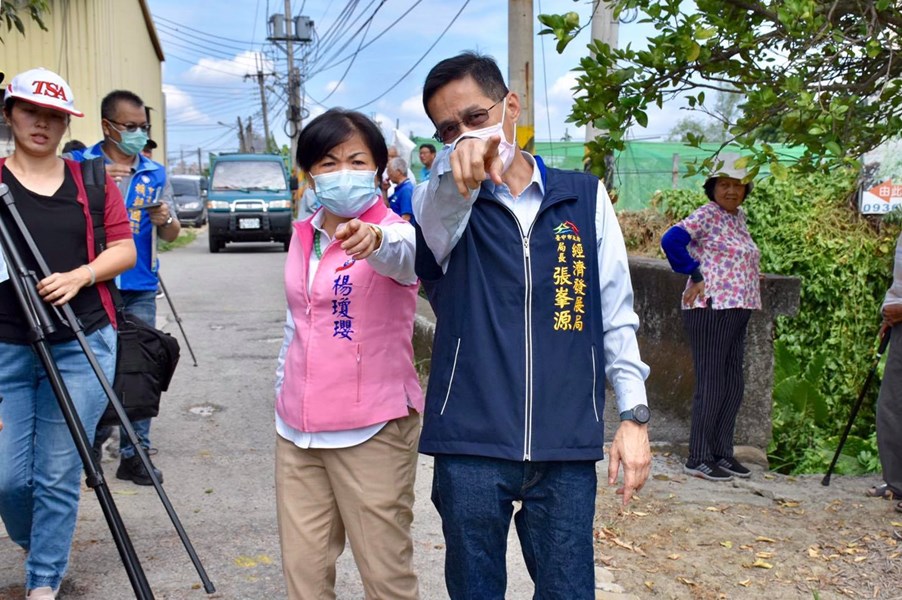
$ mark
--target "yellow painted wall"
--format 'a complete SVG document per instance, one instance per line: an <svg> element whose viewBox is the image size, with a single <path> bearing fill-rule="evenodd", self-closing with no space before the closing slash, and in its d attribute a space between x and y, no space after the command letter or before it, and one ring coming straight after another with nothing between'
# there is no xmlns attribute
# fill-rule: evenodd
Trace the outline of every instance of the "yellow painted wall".
<svg viewBox="0 0 902 600"><path fill-rule="evenodd" d="M7 72L3 87L16 73L35 67L45 67L59 73L72 87L77 108L86 114L84 118L71 120L70 131L62 140L78 139L90 146L102 138L100 107L101 99L113 89L126 89L139 95L148 107L152 107L152 136L159 146L154 153L154 159L164 163L166 154L165 139L165 107L163 94L161 61L154 46L152 34L142 10L143 0L51 0L51 13L45 20L48 31L43 31L29 19L22 19L27 28L23 37L15 29L5 34L0 57L0 70Z"/></svg>

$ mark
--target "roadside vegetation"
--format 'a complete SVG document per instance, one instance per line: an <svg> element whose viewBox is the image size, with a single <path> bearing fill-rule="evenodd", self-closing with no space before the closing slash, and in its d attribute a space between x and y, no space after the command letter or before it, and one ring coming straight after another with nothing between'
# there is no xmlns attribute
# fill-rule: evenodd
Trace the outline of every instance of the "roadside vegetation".
<svg viewBox="0 0 902 600"><path fill-rule="evenodd" d="M158 252L164 252L185 246L193 242L197 236L196 230L193 228L182 227L178 237L171 242L159 241L158 244Z"/></svg>

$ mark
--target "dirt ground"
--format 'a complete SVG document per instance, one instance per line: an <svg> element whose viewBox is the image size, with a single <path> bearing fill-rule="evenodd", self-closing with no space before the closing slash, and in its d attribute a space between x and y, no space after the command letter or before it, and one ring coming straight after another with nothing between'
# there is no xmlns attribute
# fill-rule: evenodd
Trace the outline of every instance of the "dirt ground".
<svg viewBox="0 0 902 600"><path fill-rule="evenodd" d="M756 469L749 480L736 479L728 483L714 483L682 474L682 460L669 453L656 453L650 481L626 511L620 511L620 499L611 488L600 484L596 529L596 560L612 571L615 583L639 598L730 599L734 598L809 599L852 598L902 599L902 514L893 510L895 502L865 497L864 490L878 482L876 477L834 477L829 487L822 486L822 476L789 477Z"/></svg>

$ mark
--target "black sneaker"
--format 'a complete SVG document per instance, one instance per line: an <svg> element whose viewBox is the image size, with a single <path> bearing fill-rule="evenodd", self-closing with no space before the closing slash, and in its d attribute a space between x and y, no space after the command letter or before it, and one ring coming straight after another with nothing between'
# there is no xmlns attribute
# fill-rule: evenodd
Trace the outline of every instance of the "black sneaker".
<svg viewBox="0 0 902 600"><path fill-rule="evenodd" d="M728 473L741 478L750 478L751 474L750 470L744 466L733 457L720 457L715 460L717 466Z"/></svg>
<svg viewBox="0 0 902 600"><path fill-rule="evenodd" d="M719 467L715 461L694 462L687 462L684 466L683 471L690 475L712 481L732 481L733 475Z"/></svg>
<svg viewBox="0 0 902 600"><path fill-rule="evenodd" d="M116 473L116 477L121 480L129 480L138 485L147 486L153 485L152 479L146 470L139 456L136 455L128 458L122 457ZM163 476L161 471L151 465L160 483L163 483Z"/></svg>

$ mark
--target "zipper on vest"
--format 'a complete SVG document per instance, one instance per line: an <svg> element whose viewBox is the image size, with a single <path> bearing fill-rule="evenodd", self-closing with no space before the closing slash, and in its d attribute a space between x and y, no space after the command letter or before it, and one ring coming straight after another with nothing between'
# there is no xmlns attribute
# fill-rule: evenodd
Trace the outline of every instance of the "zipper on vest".
<svg viewBox="0 0 902 600"><path fill-rule="evenodd" d="M524 461L531 461L532 429L533 395L532 350L532 328L531 297L532 293L531 260L529 243L532 226L525 236L517 220L518 227L522 237L524 252L525 296L524 302L525 354L525 414Z"/></svg>
<svg viewBox="0 0 902 600"><path fill-rule="evenodd" d="M524 304L525 371L524 432L523 461L531 461L533 402L532 346L532 314L531 307L532 285L531 269L530 240L532 229L538 217L538 212L527 232L524 232L519 220L514 212L502 202L497 203L510 214L519 231L523 247L523 258L525 285Z"/></svg>

